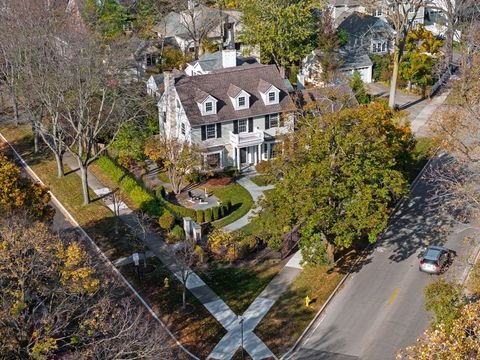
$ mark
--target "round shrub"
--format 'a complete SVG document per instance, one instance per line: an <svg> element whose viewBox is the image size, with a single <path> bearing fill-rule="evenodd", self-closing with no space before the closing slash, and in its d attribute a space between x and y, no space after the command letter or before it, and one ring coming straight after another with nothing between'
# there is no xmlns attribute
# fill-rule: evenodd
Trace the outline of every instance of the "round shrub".
<svg viewBox="0 0 480 360"><path fill-rule="evenodd" d="M197 170L193 170L193 171L187 174L185 178L187 182L195 184L202 183L207 180L207 175Z"/></svg>
<svg viewBox="0 0 480 360"><path fill-rule="evenodd" d="M161 215L158 221L159 224L162 229L168 230L172 229L173 226L175 222L175 218L170 212L166 211L165 211L163 215Z"/></svg>
<svg viewBox="0 0 480 360"><path fill-rule="evenodd" d="M207 262L207 256L205 252L201 246L197 245L196 245L194 249L194 252L197 257L199 263L204 264Z"/></svg>
<svg viewBox="0 0 480 360"><path fill-rule="evenodd" d="M246 252L253 252L256 248L258 245L258 239L253 235L248 235L243 238L240 243L245 249Z"/></svg>
<svg viewBox="0 0 480 360"><path fill-rule="evenodd" d="M184 232L184 230L179 225L175 225L171 231L169 235L169 239L173 242L178 242L183 240L185 235Z"/></svg>
<svg viewBox="0 0 480 360"><path fill-rule="evenodd" d="M221 218L225 217L226 214L225 209L225 205L221 205L219 208L219 218Z"/></svg>
<svg viewBox="0 0 480 360"><path fill-rule="evenodd" d="M205 215L203 210L196 210L196 222L199 224L203 223L205 220Z"/></svg>
<svg viewBox="0 0 480 360"><path fill-rule="evenodd" d="M214 221L219 219L220 217L219 207L214 207L212 210L212 216Z"/></svg>
<svg viewBox="0 0 480 360"><path fill-rule="evenodd" d="M211 222L212 220L212 210L213 209L209 208L205 210L205 219L204 217L205 222Z"/></svg>
<svg viewBox="0 0 480 360"><path fill-rule="evenodd" d="M265 173L266 172L271 169L271 164L267 161L263 161L254 166L256 170L256 171L261 174Z"/></svg>

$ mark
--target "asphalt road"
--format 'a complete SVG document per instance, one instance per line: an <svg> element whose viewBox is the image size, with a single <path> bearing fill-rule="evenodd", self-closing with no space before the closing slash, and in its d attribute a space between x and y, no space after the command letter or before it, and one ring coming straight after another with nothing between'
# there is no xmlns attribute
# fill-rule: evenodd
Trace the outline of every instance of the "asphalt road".
<svg viewBox="0 0 480 360"><path fill-rule="evenodd" d="M343 287L311 328L292 359L349 360L357 359L374 360L384 360L393 359L397 350L413 344L429 324L429 315L424 308L423 288L438 277L419 272L418 267L420 254L425 242L432 244L443 244L456 251L458 255L445 275L459 277L465 273L466 259L473 251L474 245L462 241L465 236L473 235L476 231L467 225L461 225L453 221L451 217L439 211L438 198L435 194L432 177L428 171L414 188L409 201L405 202L394 217L384 236L367 256L363 262L346 281ZM437 159L431 166L440 166L442 159Z"/></svg>

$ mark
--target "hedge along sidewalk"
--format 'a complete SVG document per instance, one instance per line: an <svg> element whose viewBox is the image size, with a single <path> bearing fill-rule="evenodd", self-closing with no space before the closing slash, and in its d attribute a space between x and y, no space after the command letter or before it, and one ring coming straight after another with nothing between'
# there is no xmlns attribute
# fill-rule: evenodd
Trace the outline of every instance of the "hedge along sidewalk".
<svg viewBox="0 0 480 360"><path fill-rule="evenodd" d="M196 273L192 269L187 281L187 288L205 307L227 331L236 325L237 316L225 303L220 297L214 293ZM167 245L160 237L159 235L148 230L145 237L145 243L161 262L181 281L180 267L177 263L171 246ZM120 216L121 220L132 228L137 228L138 224L135 218L133 211L125 205L121 207ZM105 194L108 189L103 186L93 174L88 172L88 183L95 193ZM76 161L70 154L66 154L64 160L65 164L73 169L76 169Z"/></svg>
<svg viewBox="0 0 480 360"><path fill-rule="evenodd" d="M163 321L159 318L155 312L144 299L126 279L101 250L93 240L50 190L48 192L51 197L51 200L54 204L62 213L65 216L66 220L72 224L88 242L94 251L98 254L101 261L104 264L116 275L119 280L125 284L151 315L165 330L175 343L187 354L193 359L200 360L196 356L187 350L176 338L170 331ZM7 144L12 150L16 157L20 161L21 165L32 178L37 182L45 186L42 180L30 167L23 159L13 146L9 142L0 132L0 140Z"/></svg>
<svg viewBox="0 0 480 360"><path fill-rule="evenodd" d="M160 216L166 208L179 222L185 217L189 217L198 222L204 222L206 210L197 210L174 204L165 199L166 194L164 186L160 184L155 188L155 194L151 193L154 189L149 189L142 181L135 178L132 174L117 163L112 159L106 156L102 156L93 164L92 171L96 177L108 183L118 185L122 193L127 194L128 196L127 202L132 203L138 208L140 208L152 216ZM231 202L208 209L209 217L215 220L222 219L229 216L232 209ZM100 171L94 171L97 166Z"/></svg>

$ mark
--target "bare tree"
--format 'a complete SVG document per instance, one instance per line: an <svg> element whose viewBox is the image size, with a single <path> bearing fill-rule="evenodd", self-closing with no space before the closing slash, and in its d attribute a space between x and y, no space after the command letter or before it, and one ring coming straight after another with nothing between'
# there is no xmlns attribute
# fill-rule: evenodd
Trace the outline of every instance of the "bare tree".
<svg viewBox="0 0 480 360"><path fill-rule="evenodd" d="M420 9L427 4L429 0L411 0L407 1L401 0L367 0L366 3L371 10L380 9L388 21L392 24L395 29L393 59L393 69L390 86L389 106L394 109L395 103L399 70L400 65L404 51L407 37L414 24L415 19Z"/></svg>
<svg viewBox="0 0 480 360"><path fill-rule="evenodd" d="M468 8L475 5L473 0L430 0L428 6L429 8L437 11L444 15L446 19L445 46L446 47L445 54L446 66L453 62L453 45L455 40L456 34L460 27L462 19L466 14Z"/></svg>
<svg viewBox="0 0 480 360"><path fill-rule="evenodd" d="M192 268L196 265L198 261L198 257L195 251L195 245L194 240L190 239L186 239L181 245L179 250L175 253L176 261L177 273L180 278L182 285L182 306L184 310L186 307L186 295L188 279L193 272Z"/></svg>
<svg viewBox="0 0 480 360"><path fill-rule="evenodd" d="M439 185L437 191L443 202L453 209L464 210L462 216L471 215L480 218L480 189L478 185L480 178L480 79L480 23L473 23L467 30L468 36L465 36L466 44L464 44L466 49L462 63L460 81L456 82L452 91L452 100L450 105L445 105L437 116L432 117L430 126L439 147L445 151L449 156L444 167L444 171L437 171L434 175L435 179Z"/></svg>

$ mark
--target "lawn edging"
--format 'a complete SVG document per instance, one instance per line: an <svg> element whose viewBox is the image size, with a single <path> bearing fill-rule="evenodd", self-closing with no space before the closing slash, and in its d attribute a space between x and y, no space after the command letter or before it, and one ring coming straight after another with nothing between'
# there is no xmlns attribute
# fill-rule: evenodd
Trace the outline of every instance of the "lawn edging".
<svg viewBox="0 0 480 360"><path fill-rule="evenodd" d="M126 279L101 250L93 240L79 224L66 208L63 205L49 189L48 192L51 197L52 202L56 205L72 225L79 229L84 238L89 242L93 249L99 256L102 262L110 268L113 272L132 292L152 316L165 330L172 339L187 355L196 360L200 360L200 359L183 346L148 304L145 300ZM46 186L38 176L23 159L20 155L4 136L0 132L0 139L10 147L22 166L33 179L42 185Z"/></svg>

